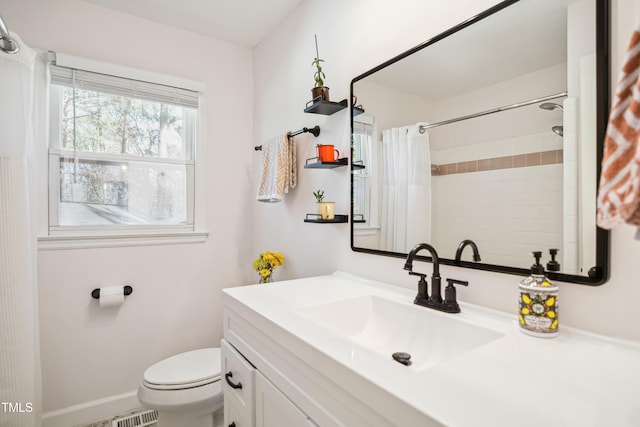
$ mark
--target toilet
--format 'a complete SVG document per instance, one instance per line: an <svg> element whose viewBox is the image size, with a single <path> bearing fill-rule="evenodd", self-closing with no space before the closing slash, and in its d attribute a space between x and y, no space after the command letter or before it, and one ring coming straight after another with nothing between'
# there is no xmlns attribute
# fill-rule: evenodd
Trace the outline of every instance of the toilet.
<svg viewBox="0 0 640 427"><path fill-rule="evenodd" d="M223 395L220 371L221 367L221 357L220 348L204 348L183 353L170 357L154 364L145 371L137 392L138 398L142 405L150 409L158 410L158 427L214 427L214 415L223 407Z"/></svg>

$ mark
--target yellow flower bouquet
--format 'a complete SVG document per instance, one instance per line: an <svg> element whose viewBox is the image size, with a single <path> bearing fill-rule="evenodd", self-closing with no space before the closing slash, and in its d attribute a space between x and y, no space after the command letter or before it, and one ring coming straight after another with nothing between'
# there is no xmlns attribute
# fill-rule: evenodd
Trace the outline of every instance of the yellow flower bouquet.
<svg viewBox="0 0 640 427"><path fill-rule="evenodd" d="M258 258L253 262L253 267L258 273L260 277L260 283L268 283L272 281L272 274L273 270L284 263L285 259L282 253L278 252L274 253L269 251L265 251L264 253L260 254Z"/></svg>

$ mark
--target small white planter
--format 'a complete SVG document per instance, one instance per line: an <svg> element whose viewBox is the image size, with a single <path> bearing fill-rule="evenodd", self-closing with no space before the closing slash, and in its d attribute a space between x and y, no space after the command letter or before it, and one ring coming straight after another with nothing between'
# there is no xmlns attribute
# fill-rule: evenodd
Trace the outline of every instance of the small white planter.
<svg viewBox="0 0 640 427"><path fill-rule="evenodd" d="M321 215L321 219L324 220L333 220L335 217L335 202L317 202L318 208L318 214Z"/></svg>

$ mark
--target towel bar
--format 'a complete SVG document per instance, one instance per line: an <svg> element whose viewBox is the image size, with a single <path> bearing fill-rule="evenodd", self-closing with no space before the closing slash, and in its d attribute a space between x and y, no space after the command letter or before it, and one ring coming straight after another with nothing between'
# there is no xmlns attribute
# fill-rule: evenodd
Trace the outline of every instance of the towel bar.
<svg viewBox="0 0 640 427"><path fill-rule="evenodd" d="M315 136L313 137L318 137L320 133L320 128L317 124L314 128L309 128L305 127L297 131L289 133L288 137L292 137L303 133L310 133ZM258 146L255 146L253 150L258 151L262 150L262 145Z"/></svg>

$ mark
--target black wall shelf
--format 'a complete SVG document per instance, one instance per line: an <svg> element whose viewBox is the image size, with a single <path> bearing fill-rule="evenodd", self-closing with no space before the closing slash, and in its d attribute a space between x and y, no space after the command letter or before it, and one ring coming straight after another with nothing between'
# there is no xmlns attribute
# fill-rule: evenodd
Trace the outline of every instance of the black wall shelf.
<svg viewBox="0 0 640 427"><path fill-rule="evenodd" d="M304 110L305 113L310 113L326 115L331 115L347 107L347 100L345 99L339 102L334 102L321 100L314 102L313 100L309 102ZM310 106L309 103L313 103Z"/></svg>
<svg viewBox="0 0 640 427"><path fill-rule="evenodd" d="M353 223L366 223L366 221L363 214L354 214L352 220Z"/></svg>
<svg viewBox="0 0 640 427"><path fill-rule="evenodd" d="M348 215L342 215L336 214L332 220L322 219L320 214L306 214L306 219L305 217L304 222L313 223L344 223L348 222Z"/></svg>
<svg viewBox="0 0 640 427"><path fill-rule="evenodd" d="M349 102L345 99L339 102L334 102L322 100L313 100L308 102L303 112L308 113L327 115L331 115L341 110L346 109ZM332 162L324 162L320 161L319 157L314 157L306 160L304 168L311 169L329 169L346 166L348 165L348 157L340 158ZM336 214L332 220L322 219L321 214L307 214L303 222L312 223L329 223L333 224L338 223L347 223L349 220L349 216Z"/></svg>
<svg viewBox="0 0 640 427"><path fill-rule="evenodd" d="M360 161L353 161L352 164L352 169L357 170L365 169L365 165L364 165L362 160L358 160Z"/></svg>
<svg viewBox="0 0 640 427"><path fill-rule="evenodd" d="M330 169L344 166L348 165L348 158L342 158L338 159L334 162L328 162L316 161L320 158L316 157L313 158L309 158L303 168L314 169ZM313 162L308 162L311 160L317 160Z"/></svg>

